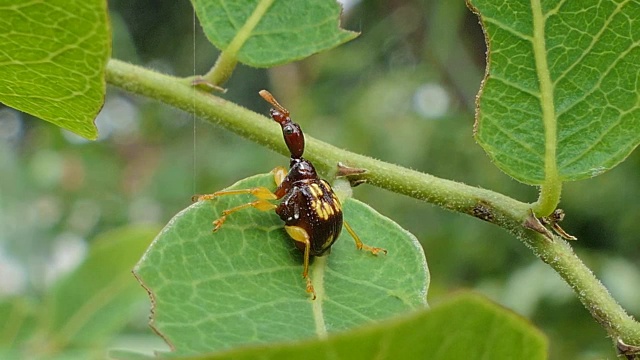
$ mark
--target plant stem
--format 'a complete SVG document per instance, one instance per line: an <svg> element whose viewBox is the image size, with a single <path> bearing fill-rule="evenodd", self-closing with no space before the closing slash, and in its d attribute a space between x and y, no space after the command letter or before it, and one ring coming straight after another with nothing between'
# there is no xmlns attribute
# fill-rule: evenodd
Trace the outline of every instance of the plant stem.
<svg viewBox="0 0 640 360"><path fill-rule="evenodd" d="M306 145L304 155L321 169L332 170L339 161L351 166L368 170L362 177L372 185L432 203L447 209L471 215L500 226L520 239L542 260L553 268L571 287L585 306L613 339L622 338L626 344L640 345L640 324L628 315L576 255L567 242L557 237L552 241L533 231L526 229L523 225L530 215L530 205L495 192L436 177L343 150L305 135ZM110 60L107 69L107 82L122 89L160 101L188 112L193 112L204 120L224 127L252 141L287 155L288 151L282 140L280 127L270 119L211 94L195 91L181 79L161 74L116 60Z"/></svg>
<svg viewBox="0 0 640 360"><path fill-rule="evenodd" d="M604 327L609 335L615 340L619 338L631 342L635 345L640 344L640 324L626 313L584 263L574 253L568 242L554 235L554 241L543 240L540 244L528 244L536 255L543 261L548 264L563 278L576 294L579 299L590 312L594 319ZM527 244L530 239L523 239Z"/></svg>

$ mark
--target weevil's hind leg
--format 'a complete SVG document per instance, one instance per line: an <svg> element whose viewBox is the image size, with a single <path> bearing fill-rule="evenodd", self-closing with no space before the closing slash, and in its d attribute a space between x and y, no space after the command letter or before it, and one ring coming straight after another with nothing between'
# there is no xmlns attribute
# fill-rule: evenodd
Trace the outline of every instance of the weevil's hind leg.
<svg viewBox="0 0 640 360"><path fill-rule="evenodd" d="M214 228L213 230L214 232L218 230L226 220L229 215L233 213L244 209L250 207L252 207L262 211L267 211L275 209L277 206L269 202L266 200L260 199L255 201L237 206L223 211L221 217L213 221Z"/></svg>
<svg viewBox="0 0 640 360"><path fill-rule="evenodd" d="M305 246L304 255L304 259L303 263L304 265L302 277L306 280L306 292L312 294L312 299L315 300L316 298L316 294L310 278L308 274L309 270L310 254L310 246L311 244L309 236L305 229L297 226L285 226L285 230L294 241L303 243Z"/></svg>
<svg viewBox="0 0 640 360"><path fill-rule="evenodd" d="M263 211L273 210L277 206L267 201L277 199L276 195L268 189L264 187L256 187L254 188L247 189L227 190L219 191L212 194L196 195L191 199L194 201L199 201L212 200L218 197L223 196L245 194L251 194L258 198L258 200L231 208L223 211L222 216L213 222L214 226L214 232L220 228L226 219L228 215L243 209L250 207Z"/></svg>
<svg viewBox="0 0 640 360"><path fill-rule="evenodd" d="M382 248L374 247L369 246L364 244L360 239L359 237L351 227L345 220L343 224L346 229L355 241L357 249L361 250L365 250L370 252L375 255L376 255L382 251L385 255L387 252L387 250Z"/></svg>

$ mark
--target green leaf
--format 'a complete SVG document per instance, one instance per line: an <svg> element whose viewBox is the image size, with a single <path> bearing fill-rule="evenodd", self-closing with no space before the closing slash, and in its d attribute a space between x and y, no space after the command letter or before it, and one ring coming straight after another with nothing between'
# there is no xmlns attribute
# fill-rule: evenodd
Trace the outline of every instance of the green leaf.
<svg viewBox="0 0 640 360"><path fill-rule="evenodd" d="M111 46L110 33L107 21L107 5L105 0L54 0L40 1L0 0L0 102L45 120L90 139L98 137L93 121L103 104L105 93L104 73Z"/></svg>
<svg viewBox="0 0 640 360"><path fill-rule="evenodd" d="M217 232L212 233L212 222L224 210L253 200L250 195L235 195L196 203L174 217L152 244L134 271L151 296L154 307L152 325L172 346L178 354L194 354L224 349L245 344L301 339L343 330L425 306L429 277L422 248L413 236L366 205L350 198L343 203L345 218L366 244L386 248L389 254L376 256L358 249L345 230L334 245L330 255L314 259L310 272L318 298L311 300L302 277L302 256L284 230L282 222L275 212L249 209L231 215ZM263 174L240 181L230 188L247 188L261 185L275 190L272 174Z"/></svg>
<svg viewBox="0 0 640 360"><path fill-rule="evenodd" d="M470 0L471 4L479 14L486 35L488 48L488 69L478 102L476 130L476 138L500 169L524 183L535 184L584 179L598 175L618 164L627 157L640 141L640 30L640 3L636 1L600 1L596 0L509 2L507 7L504 1Z"/></svg>
<svg viewBox="0 0 640 360"><path fill-rule="evenodd" d="M34 306L24 298L16 297L17 298L4 299L0 304L0 319L4 319L0 323L0 348L12 348L17 344L23 342L26 337L33 331L34 325Z"/></svg>
<svg viewBox="0 0 640 360"><path fill-rule="evenodd" d="M107 233L96 239L86 260L71 274L54 285L43 302L40 321L41 331L45 334L41 348L54 353L71 345L88 347L102 344L109 339L129 321L132 313L144 298L144 294L130 271L154 236L158 233L158 229L146 227L128 227Z"/></svg>
<svg viewBox="0 0 640 360"><path fill-rule="evenodd" d="M224 52L229 52L241 62L254 67L267 67L287 63L307 57L315 53L335 47L356 37L358 33L342 30L339 26L340 6L335 0L311 0L294 2L282 0L191 0L206 36L213 44Z"/></svg>
<svg viewBox="0 0 640 360"><path fill-rule="evenodd" d="M525 319L476 294L470 293L462 293L449 300L430 309L423 309L407 315L372 324L330 336L326 339L318 339L296 342L278 343L241 348L215 354L208 354L189 357L190 360L257 359L267 360L271 359L284 360L304 359L308 360L333 359L367 360L372 359L427 359L434 360L515 359L542 360L547 358L548 344L546 337Z"/></svg>

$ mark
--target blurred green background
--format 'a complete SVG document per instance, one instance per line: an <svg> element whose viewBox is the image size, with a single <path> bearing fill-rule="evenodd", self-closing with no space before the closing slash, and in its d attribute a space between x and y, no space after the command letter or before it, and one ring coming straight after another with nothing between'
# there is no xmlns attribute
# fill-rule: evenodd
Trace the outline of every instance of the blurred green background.
<svg viewBox="0 0 640 360"><path fill-rule="evenodd" d="M82 261L93 239L104 232L130 224L165 224L173 215L190 204L191 195L219 190L242 178L287 164L287 158L169 107L109 87L106 104L98 118L99 140L91 143L44 122L0 105L0 297L19 296L38 298L59 278ZM472 137L474 102L484 71L485 43L477 18L460 1L346 1L342 27L362 33L355 41L297 63L266 70L239 66L227 86L226 98L265 115L269 107L256 93L267 87L288 108L307 134L347 149L442 177L497 191L523 201L535 201L537 189L516 182L495 168ZM424 245L432 277L428 301L436 303L457 289L472 288L530 319L550 337L551 358L614 359L610 341L561 279L516 239L490 224L363 184L353 194L416 235ZM630 313L640 317L640 201L640 156L636 150L623 164L597 178L565 185L561 205L568 215L562 227L580 239L573 244L579 255ZM179 76L206 73L218 54L201 32L188 1L116 0L109 2L113 32L113 57ZM121 336L114 340L115 346L137 348L162 346L147 327L148 301L141 287L141 307Z"/></svg>

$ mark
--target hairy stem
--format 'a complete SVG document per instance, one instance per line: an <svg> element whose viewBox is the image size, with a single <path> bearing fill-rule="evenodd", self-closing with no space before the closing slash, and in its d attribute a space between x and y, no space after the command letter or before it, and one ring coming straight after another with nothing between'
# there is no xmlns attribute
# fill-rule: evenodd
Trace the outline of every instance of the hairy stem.
<svg viewBox="0 0 640 360"><path fill-rule="evenodd" d="M365 179L369 184L431 203L453 211L464 213L498 225L522 240L540 259L551 266L572 288L580 300L612 338L621 339L627 344L640 346L640 325L624 311L565 241L556 237L553 241L523 226L530 216L531 205L495 192L432 176L340 149L305 135L306 143L305 156L319 168L328 171L333 170L339 161L351 166L368 170L360 178ZM161 74L112 59L107 66L107 82L133 93L157 100L188 112L193 112L204 120L224 127L250 140L286 155L288 151L282 140L280 127L268 118L213 95L194 90L181 79Z"/></svg>

